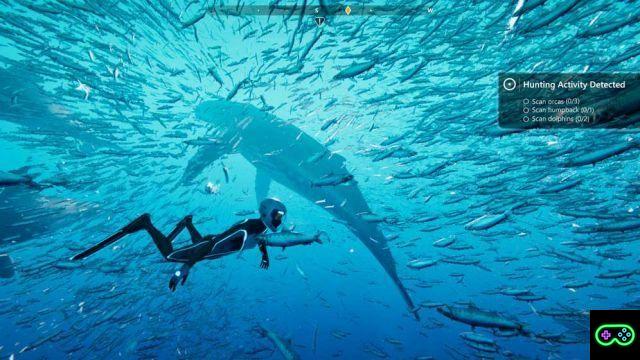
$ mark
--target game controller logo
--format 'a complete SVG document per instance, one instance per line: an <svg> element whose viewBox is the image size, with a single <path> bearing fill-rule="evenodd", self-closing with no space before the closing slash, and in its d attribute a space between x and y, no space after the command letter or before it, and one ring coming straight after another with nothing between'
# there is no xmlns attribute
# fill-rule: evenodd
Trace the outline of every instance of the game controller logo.
<svg viewBox="0 0 640 360"><path fill-rule="evenodd" d="M596 341L599 345L607 347L616 344L620 346L629 346L635 341L635 334L634 330L630 325L624 324L603 324L597 328L594 335Z"/></svg>

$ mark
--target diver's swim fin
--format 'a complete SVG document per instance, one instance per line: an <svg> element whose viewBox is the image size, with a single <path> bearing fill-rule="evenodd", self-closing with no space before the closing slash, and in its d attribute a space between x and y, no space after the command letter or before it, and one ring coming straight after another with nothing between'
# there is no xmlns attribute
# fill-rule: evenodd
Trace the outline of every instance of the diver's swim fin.
<svg viewBox="0 0 640 360"><path fill-rule="evenodd" d="M144 229L148 229L148 231L157 231L150 223L150 218L149 214L145 213L137 218L127 225L106 239L79 254L72 257L71 260L80 260L85 258L106 247L120 239L126 235L131 234L137 231ZM158 236L163 237L161 234ZM149 230L149 226L151 229Z"/></svg>
<svg viewBox="0 0 640 360"><path fill-rule="evenodd" d="M85 258L110 245L123 237L129 233L121 229L117 232L106 239L86 250L81 253L76 255L71 258L71 260L80 260Z"/></svg>

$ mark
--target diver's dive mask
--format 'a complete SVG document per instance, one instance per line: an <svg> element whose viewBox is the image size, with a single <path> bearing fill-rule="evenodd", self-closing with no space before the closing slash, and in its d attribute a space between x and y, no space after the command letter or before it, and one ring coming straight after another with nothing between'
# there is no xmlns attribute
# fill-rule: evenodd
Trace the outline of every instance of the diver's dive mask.
<svg viewBox="0 0 640 360"><path fill-rule="evenodd" d="M276 229L282 224L284 216L284 212L277 210L273 210L271 216L273 225Z"/></svg>
<svg viewBox="0 0 640 360"><path fill-rule="evenodd" d="M284 221L284 217L286 216L286 207L280 201L276 199L268 198L261 202L259 211L261 219L266 226L272 231L277 231Z"/></svg>

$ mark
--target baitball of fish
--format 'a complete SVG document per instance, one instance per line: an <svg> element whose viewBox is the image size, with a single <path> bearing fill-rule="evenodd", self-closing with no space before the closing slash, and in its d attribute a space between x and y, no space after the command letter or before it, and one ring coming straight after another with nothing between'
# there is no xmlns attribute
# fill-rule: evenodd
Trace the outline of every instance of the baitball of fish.
<svg viewBox="0 0 640 360"><path fill-rule="evenodd" d="M7 254L0 254L0 278L9 278L13 277L15 273L14 269L14 265L12 260L10 256Z"/></svg>

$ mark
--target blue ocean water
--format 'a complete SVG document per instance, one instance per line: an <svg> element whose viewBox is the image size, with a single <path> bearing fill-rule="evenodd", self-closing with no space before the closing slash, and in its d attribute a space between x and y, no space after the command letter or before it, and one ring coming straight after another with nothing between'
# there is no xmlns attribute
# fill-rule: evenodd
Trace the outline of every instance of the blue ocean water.
<svg viewBox="0 0 640 360"><path fill-rule="evenodd" d="M497 75L502 72L637 72L640 52L639 5L634 1L484 1L358 2L350 15L330 11L335 3L299 1L225 3L193 0L99 1L91 0L37 1L0 1L0 255L0 346L0 359L118 358L209 359L347 358L434 359L500 358L517 359L585 359L588 355L588 309L638 307L638 212L640 189L635 132L628 130L556 130L510 131L497 127ZM202 234L218 234L242 219L258 217L258 202L272 196L287 204L284 228L305 234L327 233L324 243L269 249L270 269L262 270L258 248L196 263L185 283L171 293L167 284L179 265L164 260L146 233L131 234L81 262L69 258L110 236L142 213L149 213L154 224L166 235L188 214ZM460 319L489 318L503 325L471 326ZM174 241L175 248L191 244L186 230ZM322 15L326 22L319 27L314 19Z"/></svg>

